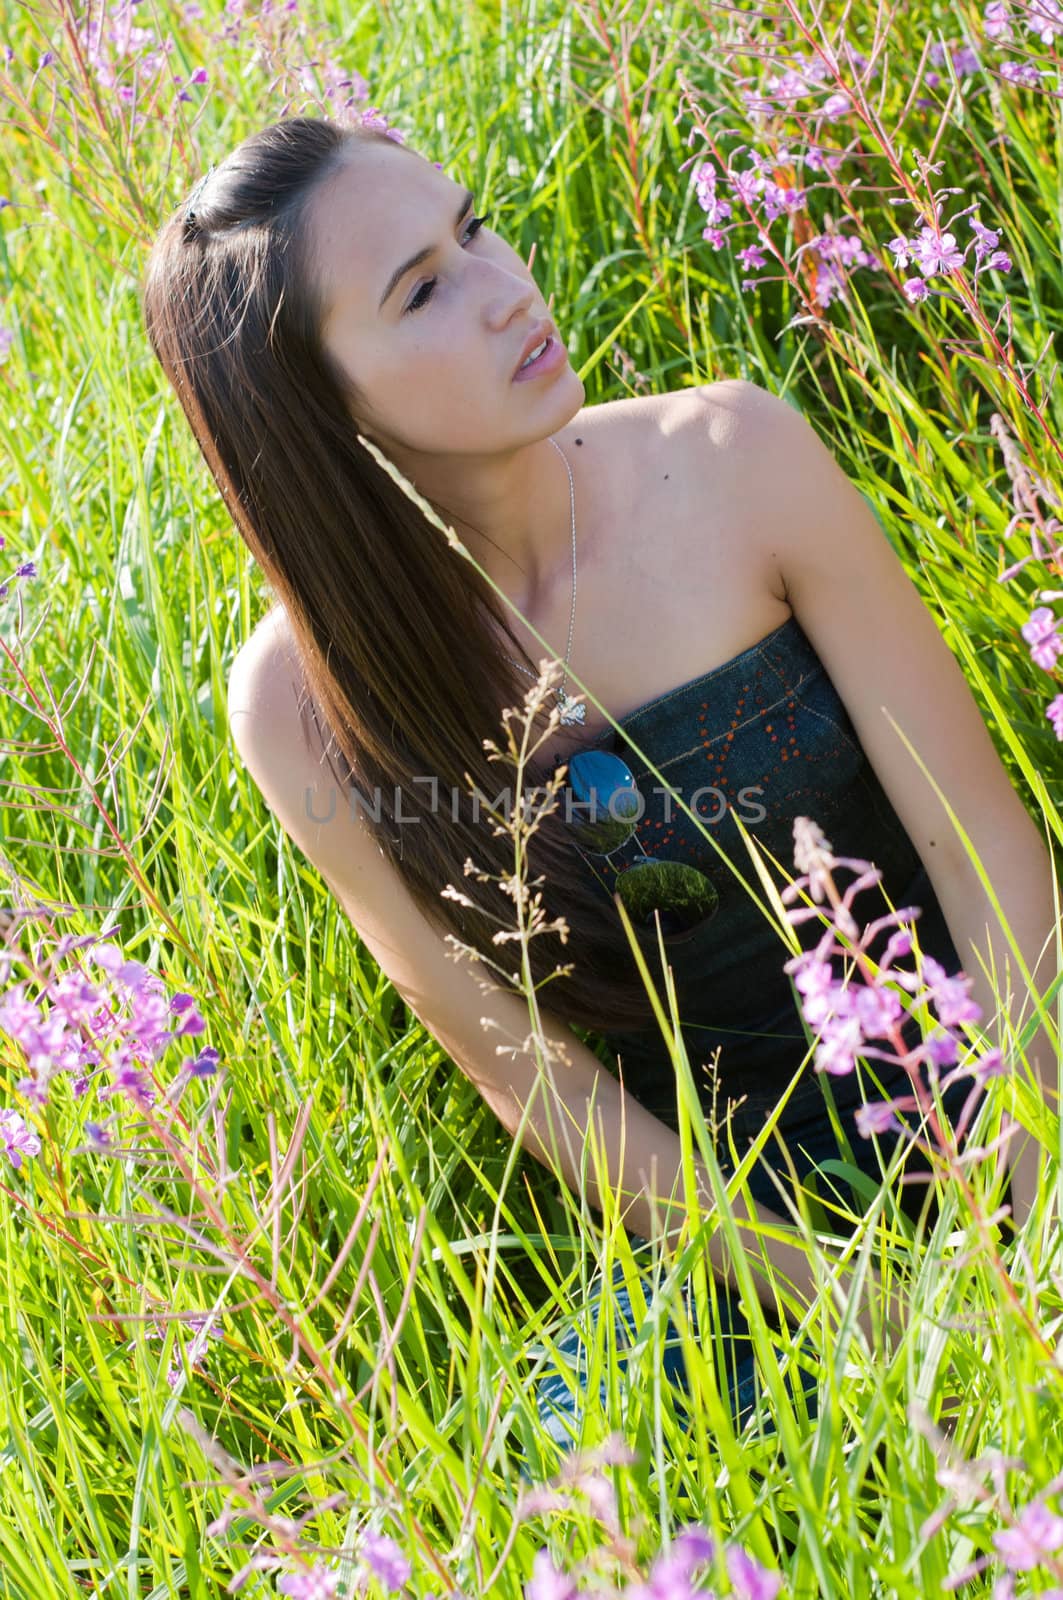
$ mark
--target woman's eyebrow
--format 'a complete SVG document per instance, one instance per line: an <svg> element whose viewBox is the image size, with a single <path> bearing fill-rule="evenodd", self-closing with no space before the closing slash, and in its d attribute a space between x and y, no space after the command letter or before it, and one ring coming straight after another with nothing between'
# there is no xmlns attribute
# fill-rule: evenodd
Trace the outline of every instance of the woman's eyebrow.
<svg viewBox="0 0 1063 1600"><path fill-rule="evenodd" d="M378 311L382 310L385 303L406 274L425 260L432 254L436 246L430 245L418 251L397 268L390 278L378 305ZM466 190L454 221L454 227L458 226L474 201L474 191Z"/></svg>

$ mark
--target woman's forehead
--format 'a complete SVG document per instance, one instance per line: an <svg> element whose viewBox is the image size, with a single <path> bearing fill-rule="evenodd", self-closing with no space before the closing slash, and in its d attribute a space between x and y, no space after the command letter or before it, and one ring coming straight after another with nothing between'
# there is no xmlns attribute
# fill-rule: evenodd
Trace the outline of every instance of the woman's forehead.
<svg viewBox="0 0 1063 1600"><path fill-rule="evenodd" d="M414 159L397 147L389 149L375 142L354 147L314 198L311 208L316 258L329 314L374 323L383 315L379 303L395 270L415 252L441 243L452 220L449 214L462 200L466 191L424 160Z"/></svg>

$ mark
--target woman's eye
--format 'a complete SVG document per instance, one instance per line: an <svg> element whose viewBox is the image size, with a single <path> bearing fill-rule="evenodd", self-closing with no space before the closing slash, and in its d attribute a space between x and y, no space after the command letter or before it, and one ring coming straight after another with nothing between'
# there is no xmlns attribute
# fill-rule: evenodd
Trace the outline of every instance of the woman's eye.
<svg viewBox="0 0 1063 1600"><path fill-rule="evenodd" d="M424 306L430 298L437 279L433 278L420 287L412 298L404 314L417 310ZM489 213L481 217L473 217L467 226L467 236L472 239L482 226L490 220L491 214Z"/></svg>

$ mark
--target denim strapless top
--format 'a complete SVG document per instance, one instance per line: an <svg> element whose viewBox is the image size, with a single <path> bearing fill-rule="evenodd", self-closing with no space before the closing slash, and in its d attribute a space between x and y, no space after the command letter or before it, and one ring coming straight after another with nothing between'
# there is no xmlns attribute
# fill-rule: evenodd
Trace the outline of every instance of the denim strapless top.
<svg viewBox="0 0 1063 1600"><path fill-rule="evenodd" d="M889 911L883 888L895 908L920 906L914 928L921 947L953 974L962 966L922 861L866 756L843 702L796 618L791 616L762 640L725 663L620 718L621 736L610 727L578 748L616 750L629 765L645 804L637 833L647 853L692 862L710 877L719 895L718 910L702 927L665 939L687 1054L706 1116L723 1122L728 1100L746 1102L734 1115L734 1131L757 1132L809 1054L792 980L782 969L792 953L777 930L774 912L765 913L627 742L631 739L660 770L661 778L698 815L711 837L767 908L762 885L734 820L734 811L768 857L766 869L779 891L789 881L770 859L773 855L794 878L793 822L801 814L817 822L836 856L867 860L882 871L882 882L856 894L852 910L860 928ZM625 1089L671 1128L677 1129L675 1072L655 1022L647 1032L588 1033L607 1047L603 1059L617 1075L618 1053ZM827 1119L820 1079L810 1059L778 1125L781 1132ZM829 1079L839 1111L882 1097L869 1083L863 1093L853 1074ZM906 1074L873 1057L871 1064L889 1093L909 1093ZM803 949L813 949L826 929L820 917L810 917L793 929ZM651 954L650 971L667 1016L668 1006L659 958ZM879 960L893 927L882 930L867 948ZM903 1033L910 1048L922 1036L910 1020ZM853 869L837 869L841 892L854 880ZM722 1047L715 1076L711 1058Z"/></svg>

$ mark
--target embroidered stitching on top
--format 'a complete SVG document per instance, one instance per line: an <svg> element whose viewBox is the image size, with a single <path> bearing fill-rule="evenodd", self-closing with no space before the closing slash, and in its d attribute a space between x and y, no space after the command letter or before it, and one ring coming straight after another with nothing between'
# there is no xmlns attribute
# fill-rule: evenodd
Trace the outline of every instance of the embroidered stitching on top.
<svg viewBox="0 0 1063 1600"><path fill-rule="evenodd" d="M773 712L782 704L796 694L824 670L821 665L816 665L767 707L760 708L749 717L707 740L700 741L689 749L655 764L662 772L679 761L684 760L704 749L709 749L723 741L732 741L734 736ZM640 761L639 770L643 769Z"/></svg>

